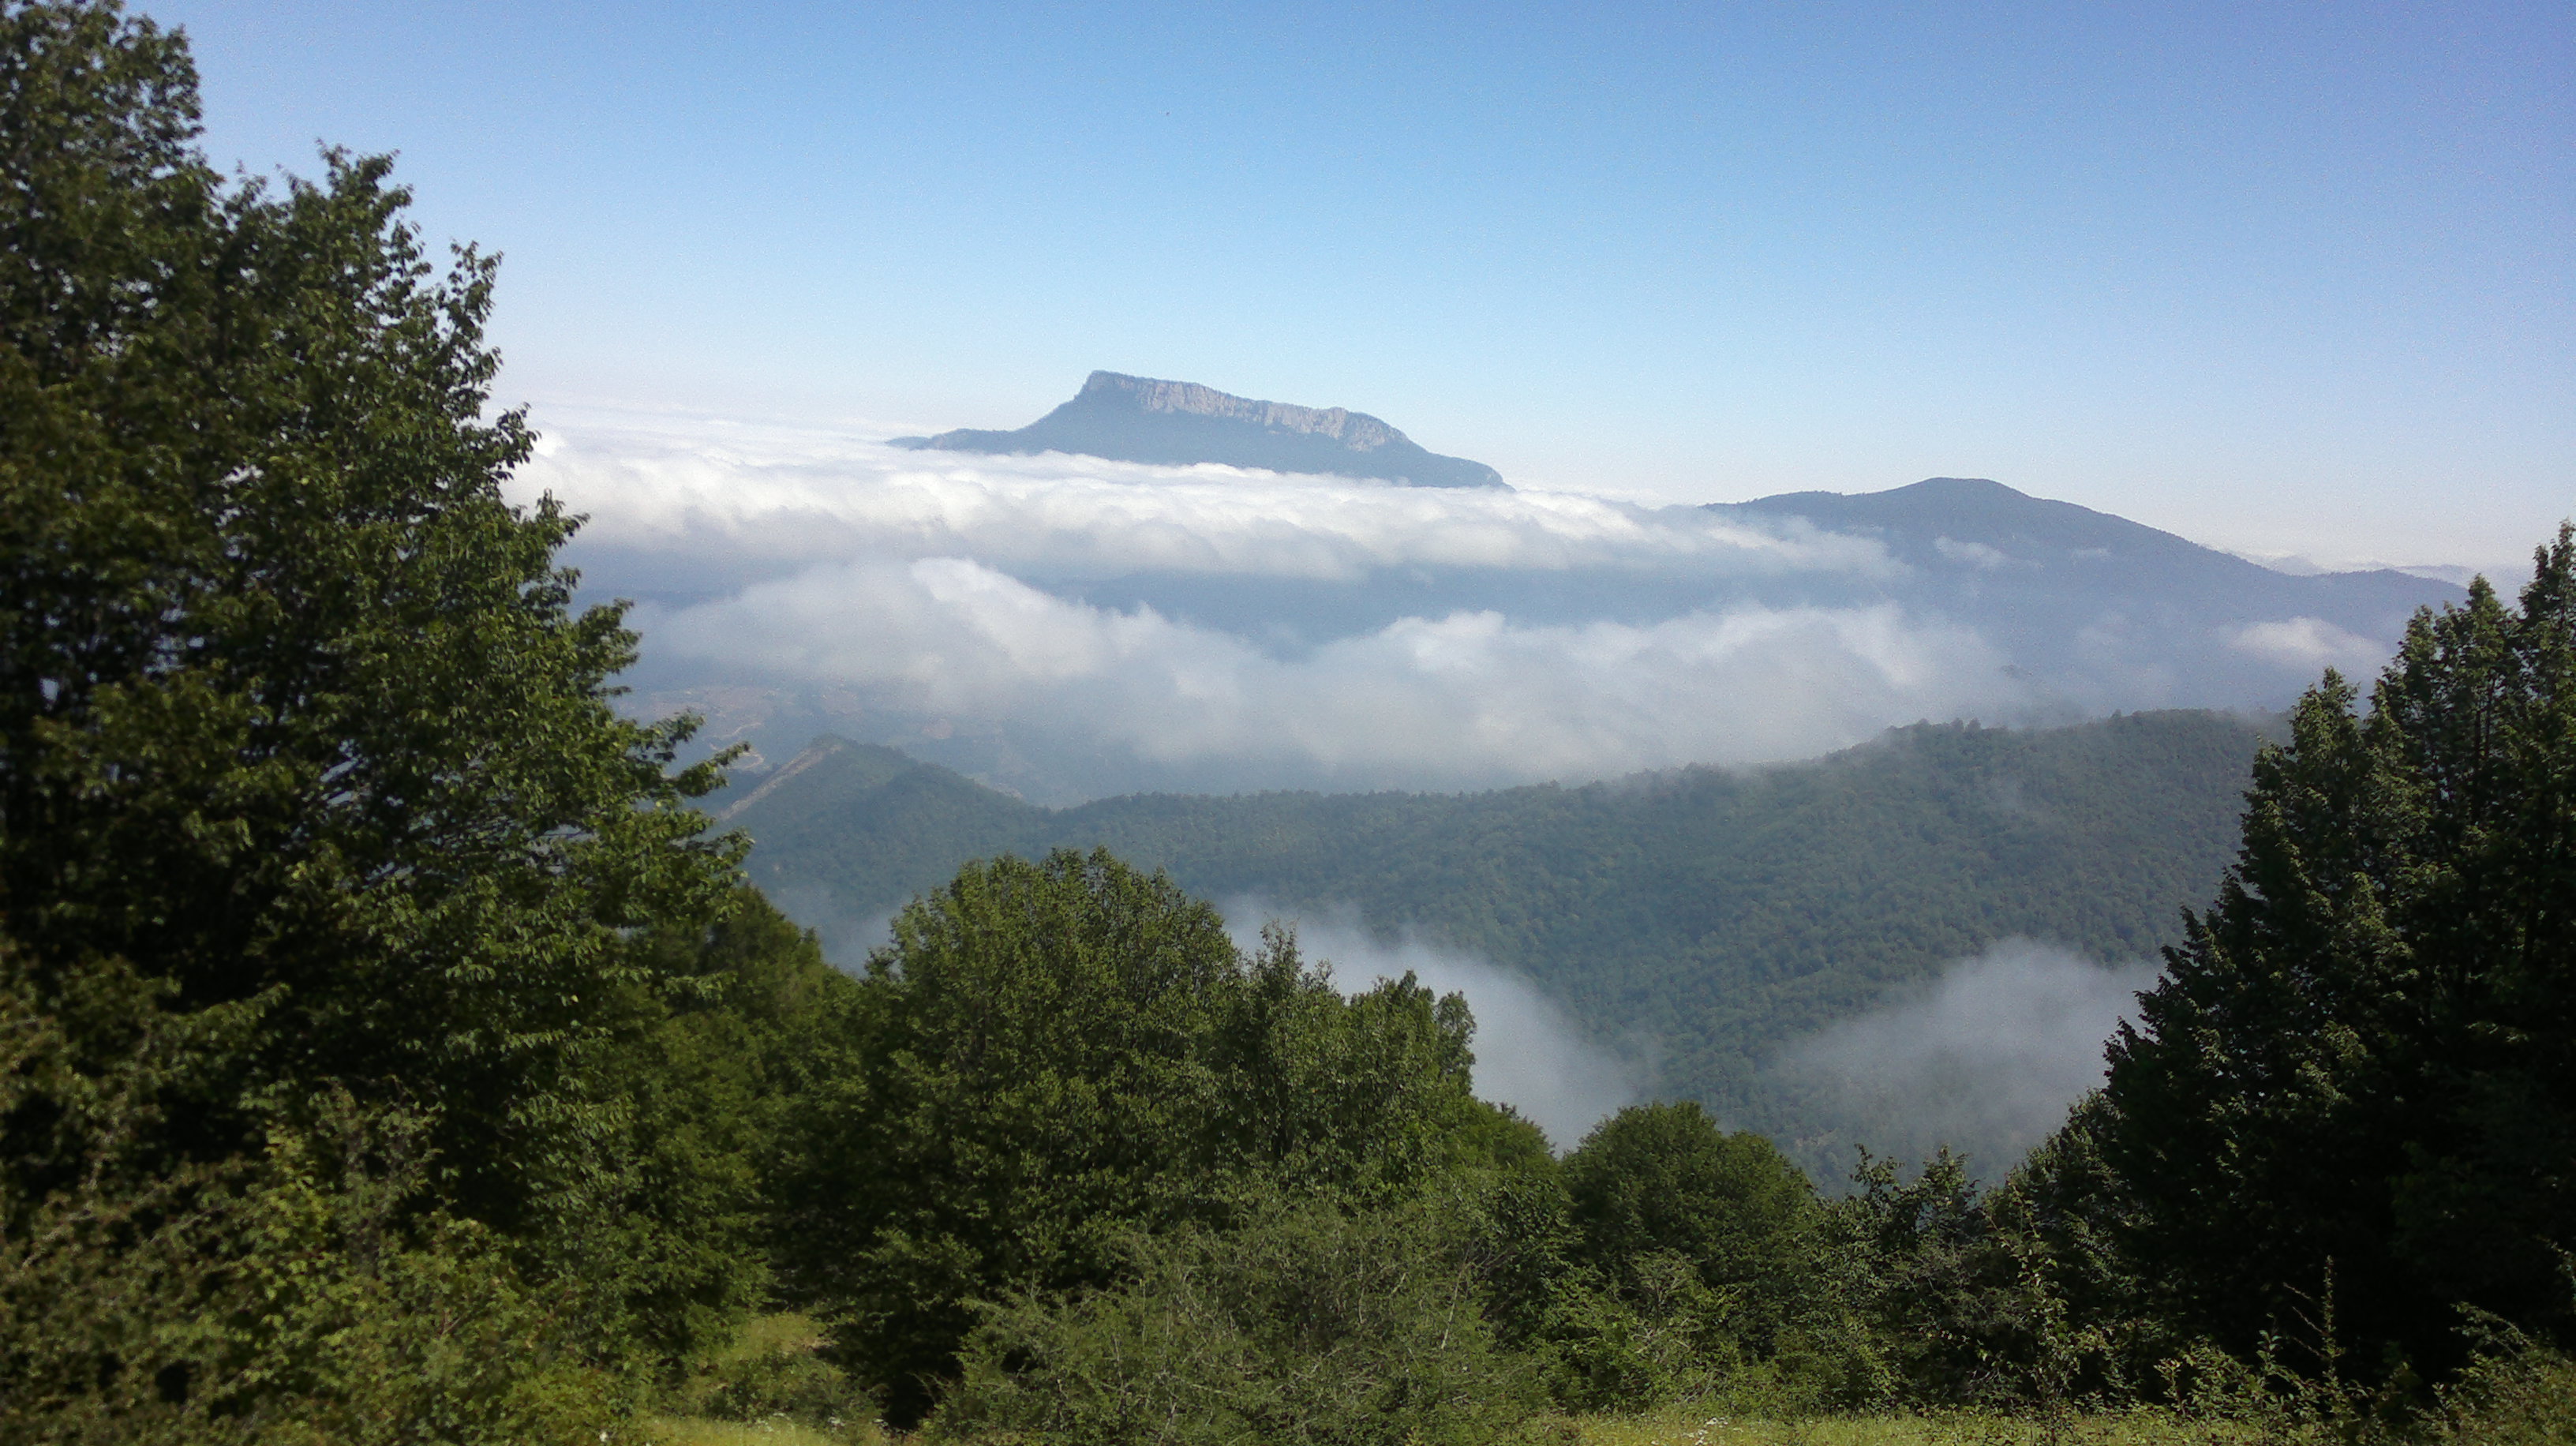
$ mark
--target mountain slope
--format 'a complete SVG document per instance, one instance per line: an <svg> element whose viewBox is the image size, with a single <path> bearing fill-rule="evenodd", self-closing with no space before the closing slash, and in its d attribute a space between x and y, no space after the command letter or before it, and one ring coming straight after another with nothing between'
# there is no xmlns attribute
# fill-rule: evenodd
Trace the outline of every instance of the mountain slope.
<svg viewBox="0 0 2576 1446"><path fill-rule="evenodd" d="M962 429L931 436L891 439L899 447L1017 455L1055 451L1166 465L1211 463L1284 472L1351 476L1429 487L1502 487L1501 475L1482 463L1430 453L1379 418L1341 408L1318 409L1239 397L1197 384L1094 371L1076 396L1028 426L1009 431Z"/></svg>
<svg viewBox="0 0 2576 1446"><path fill-rule="evenodd" d="M732 817L753 836L752 877L794 908L855 918L879 915L977 856L1101 844L1206 896L1316 914L1348 909L1377 931L1413 930L1526 974L1604 1041L1652 1058L1651 1092L1701 1099L1735 1119L1802 1141L1808 1159L1832 1157L1852 1122L1807 1118L1763 1076L1764 1060L1784 1042L1885 1001L1952 962L2016 935L2044 939L2104 960L2144 958L2176 936L2178 909L2206 902L2235 845L2237 813L2259 726L2227 715L2172 711L2036 732L1922 724L1817 762L1741 773L1699 768L1580 788L1540 786L1464 795L1275 793L1225 797L1146 794L1048 811L892 751L832 740L801 782L750 802Z"/></svg>
<svg viewBox="0 0 2576 1446"><path fill-rule="evenodd" d="M2308 615L2369 638L2395 635L2415 608L2460 597L2460 588L2393 570L2293 576L2115 515L2023 493L1989 479L1933 478L1887 491L1859 494L1808 492L1775 495L1739 504L1713 504L1710 510L1754 518L1800 518L1820 529L1877 539L1907 568L1913 594L1967 611L2049 613L2070 605L2083 614L2122 609L2200 626Z"/></svg>
<svg viewBox="0 0 2576 1446"><path fill-rule="evenodd" d="M2043 569L2080 564L2097 592L2109 581L2153 579L2162 586L2197 585L2285 600L2373 599L2410 609L2427 598L2456 596L2457 588L2393 569L2292 576L2117 515L2023 493L1990 479L1932 478L1877 493L1806 492L1774 495L1739 504L1713 504L1712 510L1778 517L1802 517L1820 528L1880 538L1907 563L1945 571L1967 568L1990 572L2016 564Z"/></svg>

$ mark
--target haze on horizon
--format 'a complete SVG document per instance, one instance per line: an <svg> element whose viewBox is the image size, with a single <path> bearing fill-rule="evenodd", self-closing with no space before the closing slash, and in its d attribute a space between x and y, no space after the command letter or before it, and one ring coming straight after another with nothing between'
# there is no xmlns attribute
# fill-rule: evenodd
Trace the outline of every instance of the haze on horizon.
<svg viewBox="0 0 2576 1446"><path fill-rule="evenodd" d="M1250 396L1375 412L1434 450L1490 463L1523 488L1688 504L1805 489L1870 492L1935 475L1992 477L2251 555L2484 567L2508 576L2576 501L2576 16L2554 4L2399 7L1419 7L667 6L176 0L137 8L188 29L206 78L208 150L219 163L313 172L313 137L400 154L429 240L468 239L508 255L494 333L509 359L500 399L534 401L539 425L597 406L898 431L1021 426L1098 368L1189 379Z"/></svg>

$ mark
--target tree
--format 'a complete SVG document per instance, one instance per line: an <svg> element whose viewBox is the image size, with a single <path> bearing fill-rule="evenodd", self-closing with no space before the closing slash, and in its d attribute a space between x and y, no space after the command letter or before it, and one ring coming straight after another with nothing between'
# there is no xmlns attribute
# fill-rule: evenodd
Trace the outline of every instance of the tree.
<svg viewBox="0 0 2576 1446"><path fill-rule="evenodd" d="M821 1041L854 990L854 981L824 961L818 942L745 885L713 922L675 921L636 936L634 969L647 983L626 982L600 1000L598 1019L614 1041L593 1073L600 1096L619 1102L618 1130L605 1153L617 1174L608 1189L619 1210L585 1238L582 1269L600 1279L620 1279L638 1308L640 1343L664 1362L701 1358L732 1343L745 1312L770 1298L771 1190L792 1116L812 1098Z"/></svg>
<svg viewBox="0 0 2576 1446"><path fill-rule="evenodd" d="M620 987L657 987L625 937L660 920L713 918L735 876L734 844L707 838L690 801L717 782L715 766L671 767L690 725L622 719L609 681L635 654L616 607L575 608L572 575L553 560L576 523L550 502L515 508L500 488L532 437L520 412L485 415L498 358L482 341L494 262L465 247L443 272L425 260L386 160L327 153L321 181L224 183L197 150L197 82L182 38L111 3L12 3L0 12L0 590L0 904L37 1010L62 1020L83 979L123 959L169 1010L256 1006L259 1020L148 1116L165 1166L262 1152L271 1129L332 1092L421 1121L425 1198L495 1230L530 1269L561 1274L587 1234L618 1214L621 1101L594 1070L610 1040L598 1003ZM41 1195L37 1117L0 1119L0 1167ZM625 1310L613 1281L593 1303L602 1340L616 1336Z"/></svg>
<svg viewBox="0 0 2576 1446"><path fill-rule="evenodd" d="M781 1232L790 1288L833 1317L836 1350L883 1396L898 1423L917 1421L958 1368L958 1349L976 1322L975 1304L1011 1291L1054 1293L1102 1288L1117 1276L1129 1237L1196 1225L1218 1229L1281 1194L1353 1207L1391 1202L1457 1161L1446 1136L1479 1116L1467 1090L1469 1022L1461 999L1437 1000L1407 977L1345 1000L1282 932L1246 960L1211 907L1107 854L1059 851L1036 863L1012 857L972 865L895 917L893 943L872 956L800 1128L799 1160L782 1188Z"/></svg>
<svg viewBox="0 0 2576 1446"><path fill-rule="evenodd" d="M1834 1290L1850 1303L1871 1334L1869 1395L1935 1406L1983 1405L2063 1418L2078 1398L2131 1401L2161 1361L2181 1355L2188 1344L2159 1332L2140 1283L2108 1237L2124 1199L2105 1177L2092 1134L2105 1109L2097 1092L2077 1104L2066 1127L2032 1151L1999 1187L1980 1193L1963 1157L1939 1149L1908 1179L1894 1160L1861 1155L1853 1193L1829 1206Z"/></svg>
<svg viewBox="0 0 2576 1446"><path fill-rule="evenodd" d="M1677 1258L1721 1307L1723 1331L1752 1353L1766 1353L1790 1314L1810 1268L1819 1216L1812 1184L1765 1136L1722 1130L1695 1102L1631 1105L1597 1126L1565 1161L1565 1181L1583 1257L1632 1296L1651 1286L1654 1261Z"/></svg>
<svg viewBox="0 0 2576 1446"><path fill-rule="evenodd" d="M2464 605L2418 614L2360 716L2354 689L2332 672L2298 704L2288 745L2263 751L2247 799L2241 852L2208 913L2187 916L2187 943L2167 952L2168 972L2111 1046L2101 1149L2136 1204L2124 1238L2147 1276L2172 1282L2197 1322L2241 1350L2276 1326L2317 1351L2329 1307L2350 1367L2372 1373L2403 1359L2434 1369L2459 1360L2454 1304L2467 1303L2531 1328L2568 1322L2559 1253L2576 1243L2576 544L2563 526L2512 609L2481 578Z"/></svg>

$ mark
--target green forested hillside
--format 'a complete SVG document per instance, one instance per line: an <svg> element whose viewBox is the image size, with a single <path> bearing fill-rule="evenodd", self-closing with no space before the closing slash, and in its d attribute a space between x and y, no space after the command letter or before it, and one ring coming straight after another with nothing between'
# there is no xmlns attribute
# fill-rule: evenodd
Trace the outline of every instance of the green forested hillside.
<svg viewBox="0 0 2576 1446"><path fill-rule="evenodd" d="M1104 845L1200 894L1288 911L1351 907L1375 929L1411 928L1527 973L1568 1004L1586 1026L1654 1061L1653 1092L1700 1099L1738 1119L1793 1130L1753 1077L1761 1053L2001 939L2027 935L2107 960L2147 956L2178 937L2178 909L2208 897L2233 850L2242 792L2261 727L2241 717L2168 711L2037 732L1921 724L1814 763L1748 772L1696 769L1584 787L1538 786L1467 795L1132 796L1060 810L1039 809L888 749L829 740L734 806L730 819L754 838L753 877L792 908L866 918L892 908L973 857Z"/></svg>

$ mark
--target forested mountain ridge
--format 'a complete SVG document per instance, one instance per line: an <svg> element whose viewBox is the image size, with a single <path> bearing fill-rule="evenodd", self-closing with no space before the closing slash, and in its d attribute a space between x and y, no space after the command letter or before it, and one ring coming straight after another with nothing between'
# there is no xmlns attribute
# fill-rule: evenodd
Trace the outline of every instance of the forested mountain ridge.
<svg viewBox="0 0 2576 1446"><path fill-rule="evenodd" d="M2103 960L2138 959L2179 938L2178 910L2207 897L2232 854L2243 787L2264 725L2235 715L2166 711L2033 731L1920 724L1813 763L1744 771L1697 768L1579 787L1547 785L1469 794L1140 795L1049 811L885 748L826 739L790 777L745 797L728 816L754 840L751 875L790 909L818 922L880 915L975 857L1102 845L1203 895L1292 913L1350 909L1376 931L1414 930L1529 975L1599 1035L1652 1057L1651 1093L1700 1099L1737 1118L1786 1127L1756 1075L1765 1051L1937 974L1943 965L2016 935L2044 939Z"/></svg>

